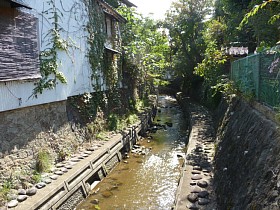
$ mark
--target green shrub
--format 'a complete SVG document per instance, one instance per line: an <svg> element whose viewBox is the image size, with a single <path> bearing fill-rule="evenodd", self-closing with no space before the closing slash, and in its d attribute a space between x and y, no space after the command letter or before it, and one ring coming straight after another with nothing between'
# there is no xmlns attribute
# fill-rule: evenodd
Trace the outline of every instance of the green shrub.
<svg viewBox="0 0 280 210"><path fill-rule="evenodd" d="M36 158L36 168L37 172L42 173L42 172L46 172L50 169L51 163L51 156L47 150L43 149L39 151Z"/></svg>

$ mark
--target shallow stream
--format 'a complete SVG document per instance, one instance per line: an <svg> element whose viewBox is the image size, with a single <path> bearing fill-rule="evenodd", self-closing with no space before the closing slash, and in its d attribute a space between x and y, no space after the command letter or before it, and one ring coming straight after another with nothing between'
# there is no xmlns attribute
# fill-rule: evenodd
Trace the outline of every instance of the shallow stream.
<svg viewBox="0 0 280 210"><path fill-rule="evenodd" d="M187 123L175 99L168 96L159 96L159 106L160 108L154 121L155 125L151 128L151 134L148 134L148 138L143 138L138 141L138 145L142 148L142 152L137 153L137 147L132 151L135 153L128 153L129 157L117 165L114 170L93 189L92 194L82 203L77 208L77 210L88 210L92 209L111 210L169 210L173 207L175 199L175 195L179 180L183 162L183 155L185 151L185 146L187 139ZM153 134L152 131L157 131ZM98 209L96 203L98 203Z"/></svg>

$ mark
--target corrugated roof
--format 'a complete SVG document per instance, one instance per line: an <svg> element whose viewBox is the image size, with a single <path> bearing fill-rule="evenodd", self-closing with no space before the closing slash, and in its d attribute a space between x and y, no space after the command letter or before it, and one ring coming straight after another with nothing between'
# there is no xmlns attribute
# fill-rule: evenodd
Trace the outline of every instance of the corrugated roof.
<svg viewBox="0 0 280 210"><path fill-rule="evenodd" d="M31 7L24 3L18 0L9 0L9 1L11 5L11 7L14 7L12 8L17 7L23 7L29 9L33 9Z"/></svg>

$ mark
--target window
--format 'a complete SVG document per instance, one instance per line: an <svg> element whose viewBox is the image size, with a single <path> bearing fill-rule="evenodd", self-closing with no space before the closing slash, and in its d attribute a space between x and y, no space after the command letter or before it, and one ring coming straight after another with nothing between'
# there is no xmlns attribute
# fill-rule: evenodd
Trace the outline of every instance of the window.
<svg viewBox="0 0 280 210"><path fill-rule="evenodd" d="M22 11L15 7L20 7L31 8L16 1L6 0L0 0L0 82L6 81L31 79L40 78L39 61L38 41L38 37L37 26L38 22L37 18L32 15Z"/></svg>

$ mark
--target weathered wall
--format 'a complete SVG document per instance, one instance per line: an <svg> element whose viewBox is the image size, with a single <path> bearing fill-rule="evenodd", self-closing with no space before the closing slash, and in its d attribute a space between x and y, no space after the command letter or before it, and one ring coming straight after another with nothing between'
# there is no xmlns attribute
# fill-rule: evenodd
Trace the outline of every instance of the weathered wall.
<svg viewBox="0 0 280 210"><path fill-rule="evenodd" d="M224 100L219 107L222 113L219 116L225 111L224 116L217 133L217 137L216 160L214 182L216 187L217 199L219 205L219 209L234 209L238 210L249 209L268 209L266 210L280 209L280 155L280 138L277 124L270 120L243 101L235 97L231 97L228 104Z"/></svg>
<svg viewBox="0 0 280 210"><path fill-rule="evenodd" d="M0 8L0 81L17 80L36 78L40 78L38 45L37 24L38 19L31 15L18 10L13 8Z"/></svg>
<svg viewBox="0 0 280 210"><path fill-rule="evenodd" d="M12 176L13 182L20 187L20 184L25 181L30 182L30 170L34 169L35 163L36 155L40 149L47 149L52 155L53 161L58 158L58 154L65 153L70 153L76 150L83 141L83 139L77 129L73 128L67 118L66 105L66 101L25 108L0 113L0 184Z"/></svg>

